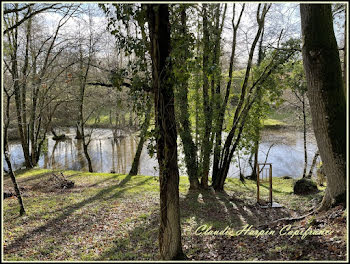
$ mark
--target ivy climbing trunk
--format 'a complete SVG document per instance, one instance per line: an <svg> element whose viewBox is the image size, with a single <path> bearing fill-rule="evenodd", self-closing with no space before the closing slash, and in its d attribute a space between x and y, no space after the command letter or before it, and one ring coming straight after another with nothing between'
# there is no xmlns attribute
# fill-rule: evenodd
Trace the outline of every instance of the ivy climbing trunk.
<svg viewBox="0 0 350 264"><path fill-rule="evenodd" d="M151 5L147 5L147 16L151 46L152 74L155 109L155 124L157 134L156 138L157 148L157 155L159 167L160 191L160 219L159 238L160 258L164 260L184 259L181 243L180 213L179 204L179 173L177 159L177 136L174 106L174 100L172 70L170 55L171 48L170 43L170 33L169 12L167 4L155 4Z"/></svg>
<svg viewBox="0 0 350 264"><path fill-rule="evenodd" d="M208 77L209 73L209 58L210 50L208 22L207 11L207 4L203 4L203 57L202 63L203 71L203 102L204 124L204 132L202 144L202 169L201 186L206 189L208 186L208 181L210 162L210 153L211 151L210 136L212 128L212 110L210 102L209 93L209 81Z"/></svg>
<svg viewBox="0 0 350 264"><path fill-rule="evenodd" d="M182 45L178 52L179 54L179 59L177 67L179 70L180 79L176 81L178 82L178 91L176 94L176 99L178 103L179 117L179 132L183 145L185 162L190 184L190 189L198 189L199 187L198 173L197 152L197 148L192 138L190 118L189 110L188 95L188 83L189 75L187 71L186 61L189 57L189 50L188 45ZM182 5L181 10L181 20L180 31L182 43L186 43L186 39L188 34L186 24L187 19L186 14L186 7Z"/></svg>
<svg viewBox="0 0 350 264"><path fill-rule="evenodd" d="M334 33L331 6L330 4L301 4L300 7L303 42L302 52L304 68L306 75L308 89L307 94L309 99L312 118L312 122L317 143L327 179L327 188L319 210L325 210L329 208L334 204L346 201L346 102L345 100L341 67L337 44Z"/></svg>

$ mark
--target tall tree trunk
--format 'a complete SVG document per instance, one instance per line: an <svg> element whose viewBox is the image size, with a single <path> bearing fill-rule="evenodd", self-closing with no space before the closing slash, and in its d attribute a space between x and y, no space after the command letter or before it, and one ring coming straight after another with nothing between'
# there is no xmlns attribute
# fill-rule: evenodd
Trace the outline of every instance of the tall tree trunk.
<svg viewBox="0 0 350 264"><path fill-rule="evenodd" d="M191 130L191 124L189 118L190 116L188 108L188 80L189 76L187 71L186 60L188 59L189 55L188 45L184 44L186 45L182 45L181 50L179 50L179 62L177 66L181 72L181 79L177 81L178 83L178 92L176 93L177 97L179 113L179 132L183 145L186 166L190 184L190 189L199 189L198 173L197 154L197 149L195 143L193 142ZM185 43L187 35L186 14L186 10L185 6L181 6L181 33L182 41Z"/></svg>
<svg viewBox="0 0 350 264"><path fill-rule="evenodd" d="M129 174L131 176L133 176L137 174L138 173L139 163L140 157L142 152L143 146L145 142L148 128L149 128L151 117L152 104L151 104L149 100L147 103L147 108L145 114L145 119L141 129L140 138L137 148Z"/></svg>
<svg viewBox="0 0 350 264"><path fill-rule="evenodd" d="M251 179L253 180L257 180L257 173L259 152L260 138L260 132L261 128L260 123L260 118L258 119L259 123L255 126L256 139L254 143L254 163L253 170L251 175ZM257 65L258 66L260 65L264 58L264 53L262 45L263 41L264 29L262 30L259 46ZM261 106L262 96L262 92L260 88L257 92L258 94L257 98L258 110L259 111Z"/></svg>
<svg viewBox="0 0 350 264"><path fill-rule="evenodd" d="M207 4L203 4L203 41L204 45L203 52L203 62L202 60L203 68L203 104L204 122L204 134L202 144L202 154L203 158L202 163L202 169L201 186L204 188L208 188L208 181L210 162L210 155L211 151L210 136L212 128L212 109L210 104L209 91L209 81L208 77L209 73L209 56L210 52L209 39Z"/></svg>
<svg viewBox="0 0 350 264"><path fill-rule="evenodd" d="M184 258L181 243L180 211L179 204L179 174L177 156L177 136L174 105L174 98L172 76L172 66L170 58L170 33L169 12L167 4L153 4L147 6L147 15L151 45L152 73L155 108L155 114L157 137L157 155L159 167L160 189L160 220L159 239L160 255L161 259L166 260L180 259Z"/></svg>
<svg viewBox="0 0 350 264"><path fill-rule="evenodd" d="M87 160L88 164L88 168L89 172L93 172L92 163L91 159L88 152L88 146L91 140L91 135L88 135L88 141L85 132L85 122L88 120L84 120L84 103L86 84L92 58L93 47L92 46L92 37L90 32L88 56L88 60L84 70L84 63L82 43L79 43L79 71L80 69L79 82L80 93L79 102L79 116L80 120L78 121L77 130L81 129L80 134L82 141L84 154ZM77 133L76 138L79 138L79 133Z"/></svg>
<svg viewBox="0 0 350 264"><path fill-rule="evenodd" d="M195 80L194 78L195 82L195 94L194 98L195 102L195 144L197 151L197 161L196 159L198 174L202 171L200 165L201 164L199 161L198 153L201 149L201 147L199 143L200 132L199 125L199 120L200 100L200 66L195 67ZM196 61L198 65L200 65L199 61L200 55L200 44L201 46L200 39L200 19L198 16L197 27L197 33L196 54Z"/></svg>
<svg viewBox="0 0 350 264"><path fill-rule="evenodd" d="M14 85L14 90L16 109L18 130L18 134L19 134L23 151L25 162L27 168L32 168L32 164L31 161L29 148L27 135L26 120L23 120L23 111L26 111L23 108L23 100L22 98L23 94L22 90L25 88L20 83L19 78L18 59L17 55L18 51L18 30L16 26L13 33L12 38L8 35L9 41L11 44L11 72ZM18 23L18 11L15 14L15 23ZM28 40L26 47L28 48L29 42L28 44Z"/></svg>
<svg viewBox="0 0 350 264"><path fill-rule="evenodd" d="M331 6L330 4L301 4L300 7L303 42L302 53L308 88L307 92L310 104L313 126L317 143L324 166L324 171L327 178L327 188L319 210L325 210L329 208L334 204L346 201L346 104L345 100L341 67L336 39L334 33Z"/></svg>

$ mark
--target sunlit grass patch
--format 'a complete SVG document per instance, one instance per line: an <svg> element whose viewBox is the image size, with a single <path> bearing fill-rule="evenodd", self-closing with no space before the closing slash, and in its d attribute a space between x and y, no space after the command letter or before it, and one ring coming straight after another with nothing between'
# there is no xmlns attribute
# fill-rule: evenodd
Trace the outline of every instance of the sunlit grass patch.
<svg viewBox="0 0 350 264"><path fill-rule="evenodd" d="M261 120L261 122L264 126L265 127L272 128L276 127L276 128L278 127L279 128L283 126L287 126L287 123L284 122L280 120L270 118L266 118L268 119Z"/></svg>
<svg viewBox="0 0 350 264"><path fill-rule="evenodd" d="M155 176L145 176L141 175L129 176L124 174L94 173L75 171L55 171L40 169L17 171L19 185L26 188L23 198L27 213L24 217L18 217L18 201L14 198L4 199L4 244L5 260L128 260L139 259L148 260L157 259L158 253L159 201L159 178ZM181 220L184 239L190 241L193 233L199 226L205 224L211 226L216 230L221 230L228 226L237 228L246 223L252 223L271 214L269 211L260 211L256 205L256 181L248 180L243 183L237 178L228 178L225 185L225 193L216 193L211 190L188 191L189 183L187 176L180 176L179 187ZM282 206L303 212L310 208L315 197L321 197L323 192L318 193L312 196L298 196L293 194L293 179L273 178L273 200L279 202ZM50 178L51 173L62 173L69 179L75 182L74 188L47 192L40 189L31 189L35 185ZM261 193L268 196L268 184L263 182L261 186ZM5 178L5 185L11 186L10 180ZM189 250L194 252L198 249L193 248Z"/></svg>

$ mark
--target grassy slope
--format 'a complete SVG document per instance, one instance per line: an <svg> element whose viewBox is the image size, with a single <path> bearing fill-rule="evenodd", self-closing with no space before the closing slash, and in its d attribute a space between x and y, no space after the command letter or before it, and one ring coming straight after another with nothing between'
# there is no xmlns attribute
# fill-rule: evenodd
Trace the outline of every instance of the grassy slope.
<svg viewBox="0 0 350 264"><path fill-rule="evenodd" d="M4 260L108 260L157 259L158 255L157 234L158 234L159 186L158 178L150 176L130 176L104 173L88 173L65 170L64 174L75 182L75 188L67 190L54 190L50 188L50 171L41 169L18 172L17 176L20 186L24 188L24 202L28 213L23 218L18 217L17 199L13 198L4 199ZM288 252L290 244L296 242L296 247L301 246L297 239L281 241L276 244L272 244L261 254L252 247L252 243L257 243L257 239L250 237L226 238L209 236L203 237L192 235L201 224L213 225L213 229L222 229L228 225L234 228L240 227L247 223L257 225L288 216L294 216L306 212L321 199L323 191L315 195L299 196L292 194L293 179L273 178L274 199L286 207L281 209L262 209L255 205L256 193L255 182L247 180L244 185L237 179L228 179L225 193L214 194L210 191L194 192L187 192L189 186L187 177L180 177L180 194L181 216L184 252L192 259L255 259L263 254L263 259L285 259L283 247L288 247L287 254L294 255L294 251ZM4 178L4 188L10 188L11 184L9 178ZM222 243L229 247L236 247L239 240L239 249L227 249L221 253L224 248ZM262 187L263 195L267 195L267 187Z"/></svg>

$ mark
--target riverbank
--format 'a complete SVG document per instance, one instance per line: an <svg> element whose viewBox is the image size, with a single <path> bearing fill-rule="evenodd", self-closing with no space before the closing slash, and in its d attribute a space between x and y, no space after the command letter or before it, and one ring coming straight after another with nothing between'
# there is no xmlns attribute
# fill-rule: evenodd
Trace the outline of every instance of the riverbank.
<svg viewBox="0 0 350 264"><path fill-rule="evenodd" d="M17 178L20 186L24 188L23 193L27 214L23 217L19 218L16 198L5 199L3 208L4 240L4 260L71 260L157 260L158 254L159 184L158 177L137 175L132 177L126 175L105 173L88 173L77 171L62 171L67 178L75 182L74 189L51 189L50 178L52 171L40 169L17 171ZM327 224L321 228L335 227L337 233L331 236L309 236L303 240L297 237L283 236L279 237L253 236L240 236L236 237L195 234L198 227L205 224L211 226L213 230L221 230L228 226L235 229L243 228L247 224L257 226L285 217L294 217L306 213L320 201L324 190L313 195L299 196L293 194L293 179L273 178L273 198L284 207L263 209L256 205L256 187L255 182L248 180L243 184L237 179L228 178L224 193L214 193L210 191L188 191L189 184L187 177L181 175L179 184L182 235L184 251L189 258L195 260L291 260L300 257L300 250L309 250L300 258L306 260L345 259L346 248L344 239L346 222ZM316 220L310 218L294 224L293 228L300 228L314 223L319 224ZM4 189L12 188L10 178L4 177ZM262 183L262 196L268 196L267 185Z"/></svg>
<svg viewBox="0 0 350 264"><path fill-rule="evenodd" d="M288 123L281 117L277 115L277 119L272 118L268 118L262 121L265 129L289 129L299 131L303 130L299 127L295 126L294 122ZM101 121L97 123L93 120L89 120L86 124L86 128L105 129L114 129L114 128L109 121L106 116L101 116ZM18 129L16 125L12 124L8 131L8 137L10 141L21 140L18 133ZM56 128L63 128L63 129L71 127L75 127L75 123L71 121L64 122L60 121L54 121L52 126ZM130 126L125 126L119 129L123 130L133 132L137 131L137 126L129 127Z"/></svg>

